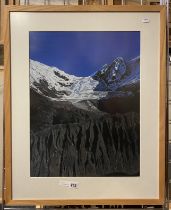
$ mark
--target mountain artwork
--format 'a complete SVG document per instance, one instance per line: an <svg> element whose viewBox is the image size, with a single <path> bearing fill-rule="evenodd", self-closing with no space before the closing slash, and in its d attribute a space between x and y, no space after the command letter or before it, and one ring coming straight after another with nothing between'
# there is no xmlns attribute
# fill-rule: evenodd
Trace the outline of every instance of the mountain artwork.
<svg viewBox="0 0 171 210"><path fill-rule="evenodd" d="M139 52L140 44L137 40L138 49L135 54L129 58L125 56L120 56L119 52L116 48L116 54L118 51L119 56L109 56L114 58L109 63L105 63L98 69L92 70L85 75L85 71L72 73L67 70L52 66L43 63L39 52L39 59L31 51L30 56L30 177L123 177L140 176L140 57ZM73 42L79 40L77 36L85 36L85 43L87 35L89 38L96 36L103 37L101 32L47 32L48 34L40 34L45 32L32 32L30 40L33 40L37 34L41 36L48 35L57 38L64 34L66 41L73 36ZM122 37L125 33L131 37L135 34L138 41L140 36L139 32L120 32L117 36ZM104 44L113 50L116 45L110 46L105 42L97 41L97 45L104 49ZM105 32L105 36L113 37L117 32ZM88 50L91 46L81 47L80 52L86 53L86 47ZM67 65L74 71L76 68L74 62ZM54 46L56 51L55 41L48 52L53 52ZM65 56L67 57L66 52L71 51L70 46L66 46ZM130 54L130 48L121 50ZM41 44L38 50L46 49ZM103 62L100 56L96 63ZM84 62L91 62L86 60L90 57L84 57ZM73 56L78 55L73 49ZM130 46L134 47L134 40ZM96 42L93 38L91 42ZM68 60L64 60L65 65Z"/></svg>

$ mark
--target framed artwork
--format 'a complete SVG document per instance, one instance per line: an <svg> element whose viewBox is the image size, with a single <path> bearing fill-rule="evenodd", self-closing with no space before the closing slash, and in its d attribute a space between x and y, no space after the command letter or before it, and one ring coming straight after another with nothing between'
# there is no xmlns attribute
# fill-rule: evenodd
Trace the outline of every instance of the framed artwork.
<svg viewBox="0 0 171 210"><path fill-rule="evenodd" d="M6 189L4 193L5 203L9 205L20 204L44 205L91 204L101 205L106 204L133 204L140 205L151 204L155 205L164 203L165 165L165 109L166 87L166 39L165 28L166 14L164 6L136 6L132 7L126 6L35 6L25 7L20 6L16 7L8 7L6 11L7 24L6 29L5 62L5 156L5 179Z"/></svg>

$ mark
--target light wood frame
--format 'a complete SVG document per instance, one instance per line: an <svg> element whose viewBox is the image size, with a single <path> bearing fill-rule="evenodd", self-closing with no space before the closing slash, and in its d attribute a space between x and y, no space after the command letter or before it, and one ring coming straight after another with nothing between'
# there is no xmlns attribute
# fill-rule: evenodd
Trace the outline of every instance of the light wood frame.
<svg viewBox="0 0 171 210"><path fill-rule="evenodd" d="M5 44L5 106L4 110L5 114L5 181L4 196L5 204L10 205L76 205L140 205L163 205L165 198L165 146L166 134L165 130L166 126L166 10L165 6L99 6L35 6L31 6L27 7L23 6L7 6L5 12ZM159 178L159 198L155 199L102 199L96 200L92 199L86 200L81 200L77 199L71 200L13 200L12 195L12 145L11 122L11 88L10 51L10 12L63 12L67 11L72 12L125 12L160 12L160 88L160 98L159 111L160 115L159 124Z"/></svg>

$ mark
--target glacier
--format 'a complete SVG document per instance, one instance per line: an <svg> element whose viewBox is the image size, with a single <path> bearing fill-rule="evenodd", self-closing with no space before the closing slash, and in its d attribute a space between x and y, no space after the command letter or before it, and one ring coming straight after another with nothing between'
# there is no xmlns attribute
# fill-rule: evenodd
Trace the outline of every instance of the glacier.
<svg viewBox="0 0 171 210"><path fill-rule="evenodd" d="M140 78L140 58L138 57L126 63L125 63L124 59L119 57L114 60L110 65L105 64L102 69L96 72L90 76L84 77L76 77L78 76L68 74L61 70L55 67L50 67L37 61L30 60L30 86L37 92L53 100L64 101L66 100L77 101L89 99L98 99L103 98L108 96L109 92L115 92L123 87L133 85L139 82Z"/></svg>

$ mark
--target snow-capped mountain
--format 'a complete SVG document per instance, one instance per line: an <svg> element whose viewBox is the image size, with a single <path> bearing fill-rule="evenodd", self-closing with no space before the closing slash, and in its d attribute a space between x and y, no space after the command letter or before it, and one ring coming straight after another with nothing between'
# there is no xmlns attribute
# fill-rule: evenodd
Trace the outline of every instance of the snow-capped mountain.
<svg viewBox="0 0 171 210"><path fill-rule="evenodd" d="M59 100L63 100L88 99L86 98L96 99L100 97L105 97L107 94L107 92L99 91L94 91L95 87L97 86L99 82L93 79L91 76L87 77L77 77L73 75L67 74L63 71L62 71L55 67L50 67L46 65L40 63L36 61L30 60L30 87L40 94L54 99L56 98Z"/></svg>
<svg viewBox="0 0 171 210"><path fill-rule="evenodd" d="M68 100L75 101L91 99L98 99L106 97L110 92L115 92L123 87L133 85L139 82L140 78L140 58L138 57L126 63L123 58L119 57L114 60L111 64L105 64L102 69L96 72L92 75L87 77L79 77L65 73L65 72L55 67L50 67L41 63L36 61L30 60L30 87L38 93L47 97L53 100L63 100L61 101Z"/></svg>
<svg viewBox="0 0 171 210"><path fill-rule="evenodd" d="M118 57L110 64L109 65L105 64L100 71L98 71L92 76L95 80L99 81L99 83L95 90L100 90L113 91L118 89L126 85L127 86L132 84L136 84L140 79L140 58L138 57L135 58L126 63L122 57Z"/></svg>

